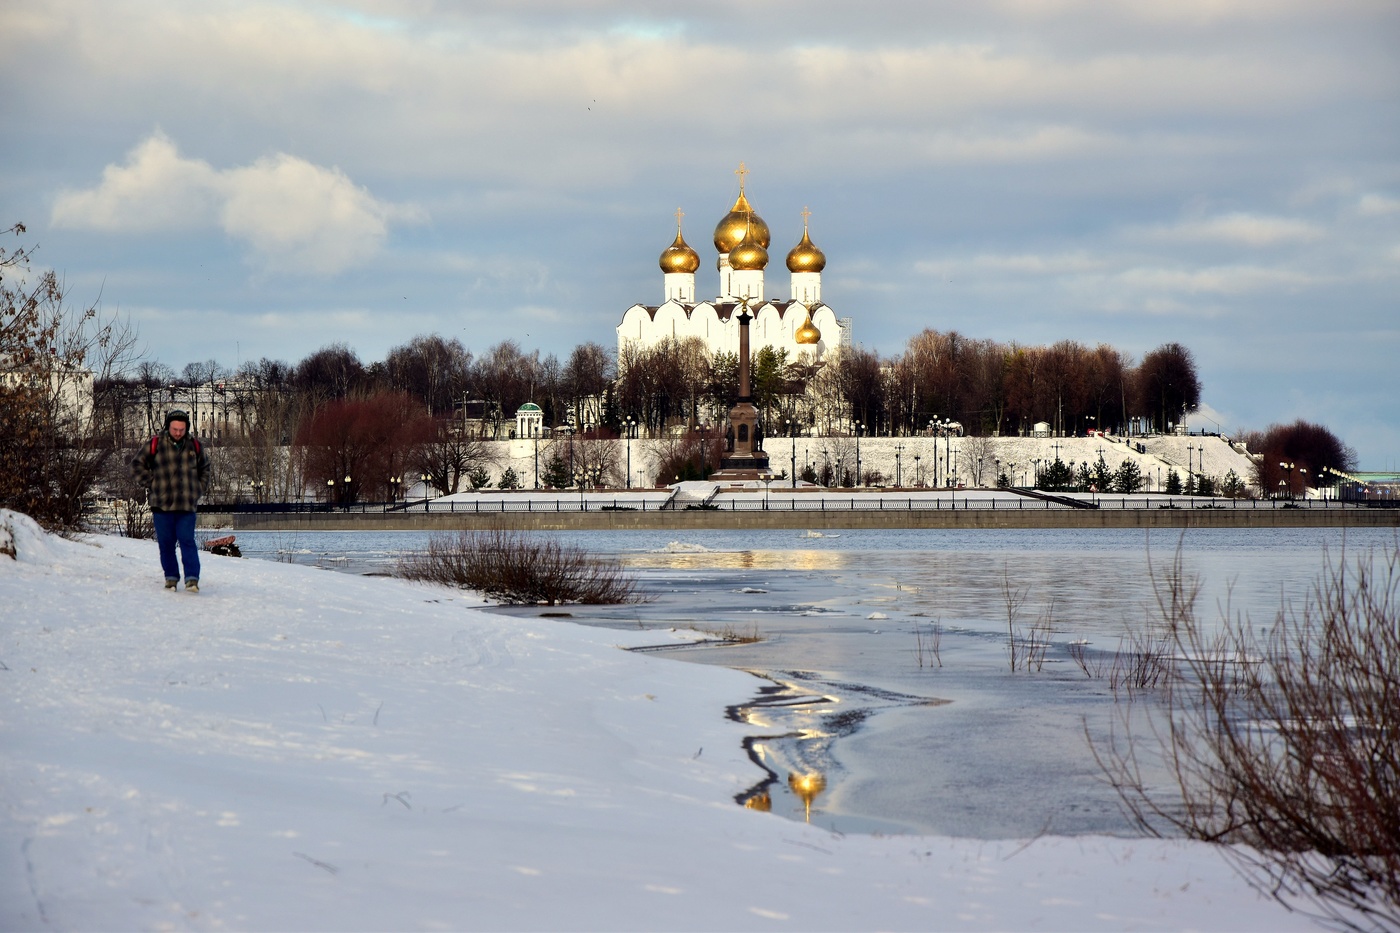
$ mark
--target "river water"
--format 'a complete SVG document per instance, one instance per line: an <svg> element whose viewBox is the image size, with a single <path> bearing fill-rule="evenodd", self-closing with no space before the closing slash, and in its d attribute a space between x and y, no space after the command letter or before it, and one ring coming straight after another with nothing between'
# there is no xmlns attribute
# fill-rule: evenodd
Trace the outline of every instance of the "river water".
<svg viewBox="0 0 1400 933"><path fill-rule="evenodd" d="M564 543L618 559L636 575L647 603L566 609L575 623L624 628L690 627L747 643L708 644L665 652L681 660L727 666L754 673L754 692L715 712L749 722L756 781L737 801L843 832L921 832L987 838L1059 834L1132 832L1090 752L1089 735L1102 742L1122 711L1111 687L1113 663L1153 629L1158 593L1175 559L1199 587L1198 616L1210 622L1229 612L1266 628L1285 604L1300 608L1325 563L1396 545L1395 530L1287 529L1210 529L1178 533L1094 530L1003 530L580 532L553 535ZM414 532L242 532L237 538L245 556L294 561L354 573L387 573L401 554L421 548L427 536ZM516 607L494 610L519 616L561 611ZM1010 645L1020 656L1013 671Z"/></svg>

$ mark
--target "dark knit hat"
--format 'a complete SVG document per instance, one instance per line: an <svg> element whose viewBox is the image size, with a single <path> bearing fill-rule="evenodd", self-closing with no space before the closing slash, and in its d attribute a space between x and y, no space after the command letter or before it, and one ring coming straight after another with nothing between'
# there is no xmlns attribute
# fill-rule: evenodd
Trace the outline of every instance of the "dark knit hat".
<svg viewBox="0 0 1400 933"><path fill-rule="evenodd" d="M173 421L181 421L185 423L187 431L190 423L190 417L185 410L175 409L168 412L165 419L165 426L167 430Z"/></svg>

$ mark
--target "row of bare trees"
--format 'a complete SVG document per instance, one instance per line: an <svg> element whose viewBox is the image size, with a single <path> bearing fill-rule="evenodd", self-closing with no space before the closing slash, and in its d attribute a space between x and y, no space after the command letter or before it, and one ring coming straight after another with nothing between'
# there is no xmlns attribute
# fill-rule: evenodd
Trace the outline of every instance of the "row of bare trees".
<svg viewBox="0 0 1400 933"><path fill-rule="evenodd" d="M751 367L752 395L768 434L787 433L791 425L820 434L849 431L858 423L864 433L906 435L928 430L931 421L955 421L969 434L1026 434L1037 421L1049 424L1056 433L1073 434L1095 428L1122 432L1134 418L1143 429L1167 430L1200 404L1201 385L1190 350L1171 342L1146 354L1140 364L1105 343L1092 348L1067 339L1045 347L967 338L958 333L926 330L913 337L902 354L886 357L862 347L844 351L823 366L765 346L755 353ZM664 340L648 348L628 348L618 366L615 406L654 430L678 421L692 426L721 419L737 392L738 360L731 354L709 355L702 340Z"/></svg>
<svg viewBox="0 0 1400 933"><path fill-rule="evenodd" d="M1048 423L1057 434L1075 434L1095 428L1123 433L1135 418L1142 427L1164 432L1200 405L1201 385L1194 360L1188 348L1172 342L1152 350L1136 365L1129 355L1104 343L1091 347L1066 339L1046 347L970 339L960 334L927 329L911 338L902 354L884 360L871 351L857 349L843 360L841 390L856 420L894 434L916 433L935 420L954 420L970 435L1027 433L1036 422Z"/></svg>

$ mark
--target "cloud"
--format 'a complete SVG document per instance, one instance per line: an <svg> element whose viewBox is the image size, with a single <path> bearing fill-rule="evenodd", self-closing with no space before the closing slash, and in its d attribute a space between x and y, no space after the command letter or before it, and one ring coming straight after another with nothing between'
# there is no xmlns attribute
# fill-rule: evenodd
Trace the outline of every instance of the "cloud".
<svg viewBox="0 0 1400 933"><path fill-rule="evenodd" d="M1400 199L1372 193L1362 197L1358 204L1358 210L1362 215L1379 216L1400 213Z"/></svg>
<svg viewBox="0 0 1400 933"><path fill-rule="evenodd" d="M1324 235L1324 231L1314 224L1291 218L1244 213L1232 213L1214 217L1187 221L1173 225L1148 228L1142 231L1148 238L1181 241L1204 241L1227 242L1256 247L1269 246L1280 243L1316 240Z"/></svg>
<svg viewBox="0 0 1400 933"><path fill-rule="evenodd" d="M125 165L109 165L103 170L101 183L94 189L61 191L54 204L51 219L54 226L110 232L143 232L190 229L206 225L217 217L219 175L207 162L181 158L174 143L158 131L132 150Z"/></svg>
<svg viewBox="0 0 1400 933"><path fill-rule="evenodd" d="M1118 282L1136 291L1151 292L1178 292L1192 294L1234 295L1282 289L1293 289L1318 284L1321 280L1315 276L1289 269L1265 267L1254 265L1232 265L1193 269L1175 269L1155 267L1139 267L1125 270L1112 277Z"/></svg>
<svg viewBox="0 0 1400 933"><path fill-rule="evenodd" d="M96 188L62 191L55 200L50 219L54 226L111 233L184 231L215 226L247 246L258 265L269 271L332 275L374 257L382 248L391 222L419 220L421 211L380 201L336 168L326 168L281 152L247 166L218 171L205 161L181 156L174 142L158 131L129 152L125 165L108 165Z"/></svg>

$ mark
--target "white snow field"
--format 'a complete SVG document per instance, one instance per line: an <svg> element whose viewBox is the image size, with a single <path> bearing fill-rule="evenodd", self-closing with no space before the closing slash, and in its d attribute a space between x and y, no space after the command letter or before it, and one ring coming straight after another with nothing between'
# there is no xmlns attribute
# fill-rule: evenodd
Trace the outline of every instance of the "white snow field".
<svg viewBox="0 0 1400 933"><path fill-rule="evenodd" d="M576 930L1309 929L1309 921L1250 889L1213 847L1186 842L1090 837L987 841L911 836L842 836L735 805L733 797L760 776L741 748L744 726L725 719L724 707L752 696L748 674L620 650L669 636L585 628L562 620L519 620L484 613L464 594L391 579L356 577L287 564L205 556L201 593L165 592L153 542L104 537L71 541L45 535L25 516L0 511L0 542L17 552L0 564L0 930Z"/></svg>

